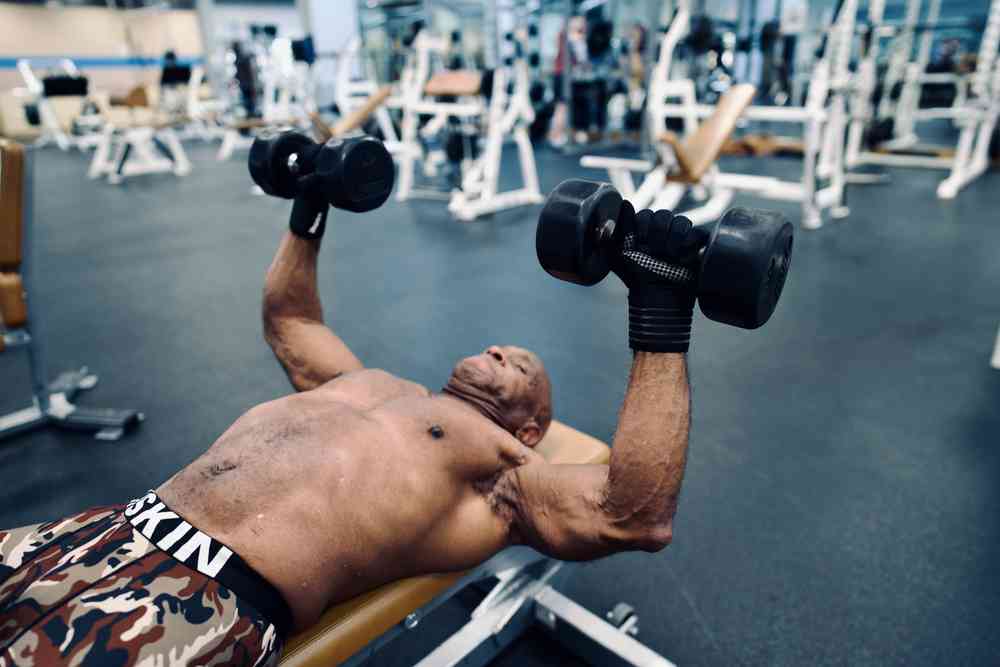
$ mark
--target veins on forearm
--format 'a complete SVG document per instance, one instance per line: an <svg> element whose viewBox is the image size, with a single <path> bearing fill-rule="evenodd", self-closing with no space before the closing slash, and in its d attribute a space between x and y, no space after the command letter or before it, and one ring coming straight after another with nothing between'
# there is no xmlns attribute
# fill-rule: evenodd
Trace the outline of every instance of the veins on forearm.
<svg viewBox="0 0 1000 667"><path fill-rule="evenodd" d="M608 513L616 523L669 521L675 513L685 467L690 415L687 376L684 358L679 355L640 354L634 360L628 390L621 410L618 429L615 435L608 484L603 504Z"/></svg>

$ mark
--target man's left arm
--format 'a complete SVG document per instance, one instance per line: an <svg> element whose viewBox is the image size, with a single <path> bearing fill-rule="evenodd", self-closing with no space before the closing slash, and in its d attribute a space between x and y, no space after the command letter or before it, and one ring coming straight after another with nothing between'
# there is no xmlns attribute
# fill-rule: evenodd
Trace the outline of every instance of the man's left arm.
<svg viewBox="0 0 1000 667"><path fill-rule="evenodd" d="M324 322L317 281L317 259L320 247L320 239L306 239L289 232L283 238L266 277L262 308L264 336L297 391L305 391L315 388L345 373L363 369L363 365L345 343Z"/></svg>

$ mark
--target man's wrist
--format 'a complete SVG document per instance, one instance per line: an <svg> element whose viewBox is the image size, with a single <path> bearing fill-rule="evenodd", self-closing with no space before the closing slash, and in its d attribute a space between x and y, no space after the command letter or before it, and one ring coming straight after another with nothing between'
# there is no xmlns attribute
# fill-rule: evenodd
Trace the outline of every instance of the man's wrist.
<svg viewBox="0 0 1000 667"><path fill-rule="evenodd" d="M636 351L667 353L685 353L689 348L695 298L694 294L686 290L674 290L664 289L641 292L633 289L629 292L628 303L628 331L630 348Z"/></svg>
<svg viewBox="0 0 1000 667"><path fill-rule="evenodd" d="M329 205L324 202L320 204L315 203L307 197L301 196L294 200L289 223L289 228L293 234L300 238L311 240L321 239L325 231Z"/></svg>

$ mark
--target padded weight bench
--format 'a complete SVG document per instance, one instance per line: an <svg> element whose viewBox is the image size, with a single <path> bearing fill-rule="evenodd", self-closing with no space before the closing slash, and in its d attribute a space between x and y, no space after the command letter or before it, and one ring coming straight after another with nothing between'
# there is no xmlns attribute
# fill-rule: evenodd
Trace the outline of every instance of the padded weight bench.
<svg viewBox="0 0 1000 667"><path fill-rule="evenodd" d="M7 415L0 415L0 439L50 423L61 428L94 432L97 439L116 440L142 420L144 415L133 410L97 409L77 406L71 401L79 391L92 388L99 379L85 368L62 374L50 384L47 379L44 350L40 336L41 321L38 304L32 304L30 318L28 305L32 279L30 254L33 229L33 181L31 168L32 152L17 143L0 140L0 352L16 347L27 348L32 384L33 400L31 406Z"/></svg>
<svg viewBox="0 0 1000 667"><path fill-rule="evenodd" d="M186 122L186 118L160 113L150 104L151 96L145 86L136 86L126 97L106 103L99 100L98 105L105 120L104 125L88 170L88 177L94 179L106 177L110 184L120 184L124 178L137 175L156 173L172 173L179 177L188 175L193 169L174 128Z"/></svg>
<svg viewBox="0 0 1000 667"><path fill-rule="evenodd" d="M289 640L281 660L282 667L314 667L336 665L361 665L398 636L419 629L423 617L461 591L477 591L482 600L464 625L417 664L421 667L439 667L445 665L485 665L531 626L541 627L592 665L639 665L666 667L672 664L634 639L638 621L627 605L618 605L611 615L614 625L589 612L556 590L571 571L571 565L542 555L524 546L505 550L471 571L421 576L394 582L330 608L313 627ZM561 464L596 464L609 462L610 449L601 441L555 421L537 449L549 462Z"/></svg>
<svg viewBox="0 0 1000 667"><path fill-rule="evenodd" d="M669 132L659 135L658 139L668 150L663 152L663 158L657 166L647 161L598 156L583 156L580 166L607 169L612 183L637 210L646 208L675 210L683 197L691 187L706 187L711 195L709 201L695 209L683 213L697 224L713 221L719 218L732 200L733 191L714 182L715 165L722 150L731 136L739 119L750 105L756 93L755 87L749 84L739 84L728 89L720 98L711 116L707 118L686 139ZM646 172L647 176L637 189L630 172Z"/></svg>

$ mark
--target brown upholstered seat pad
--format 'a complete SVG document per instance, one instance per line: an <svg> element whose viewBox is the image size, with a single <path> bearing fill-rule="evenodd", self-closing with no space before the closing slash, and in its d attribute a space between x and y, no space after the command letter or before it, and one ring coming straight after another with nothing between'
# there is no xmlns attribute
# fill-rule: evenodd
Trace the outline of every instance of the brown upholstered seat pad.
<svg viewBox="0 0 1000 667"><path fill-rule="evenodd" d="M22 281L20 275L15 273L0 273L0 322L9 329L19 328L25 325L27 321L27 306L25 301Z"/></svg>
<svg viewBox="0 0 1000 667"><path fill-rule="evenodd" d="M756 91L755 86L748 84L740 84L732 87L721 96L713 113L700 124L696 131L683 142L673 133L664 133L660 138L671 145L678 162L678 172L669 175L667 179L689 183L698 183L710 167L716 162L723 147L735 129L737 121L752 101Z"/></svg>
<svg viewBox="0 0 1000 667"><path fill-rule="evenodd" d="M433 75L424 86L424 94L430 96L472 96L479 95L482 82L482 73L474 70L447 70Z"/></svg>
<svg viewBox="0 0 1000 667"><path fill-rule="evenodd" d="M466 573L459 572L416 577L388 584L375 590L330 608L314 627L292 638L285 649L281 663L285 667L314 667L334 665L342 662L400 622L411 612L426 604L449 588ZM536 448L549 462L564 464L584 464L607 463L610 457L610 449L605 443L554 420L544 439Z"/></svg>
<svg viewBox="0 0 1000 667"><path fill-rule="evenodd" d="M23 254L23 204L25 148L14 142L0 139L0 270L14 271L21 265Z"/></svg>
<svg viewBox="0 0 1000 667"><path fill-rule="evenodd" d="M338 137L356 129L362 125L375 111L380 106L387 100L392 91L391 86L383 86L367 98L364 104L338 121L331 131L331 137Z"/></svg>

